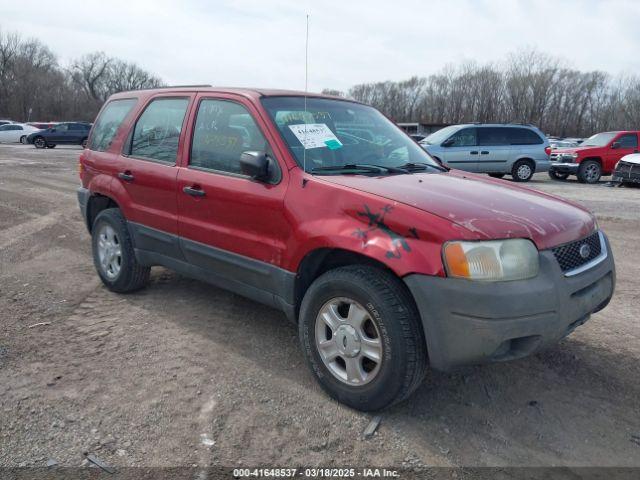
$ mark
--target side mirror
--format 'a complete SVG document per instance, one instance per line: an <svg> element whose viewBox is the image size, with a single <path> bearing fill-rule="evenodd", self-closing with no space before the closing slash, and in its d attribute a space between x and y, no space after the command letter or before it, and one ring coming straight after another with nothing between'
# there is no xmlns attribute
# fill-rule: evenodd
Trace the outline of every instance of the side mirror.
<svg viewBox="0 0 640 480"><path fill-rule="evenodd" d="M611 148L613 149L617 149L621 147L621 143L618 141L616 141L612 143Z"/></svg>
<svg viewBox="0 0 640 480"><path fill-rule="evenodd" d="M455 142L456 141L452 138L448 138L448 139L443 142L442 142L441 146L444 147L448 147L452 146Z"/></svg>
<svg viewBox="0 0 640 480"><path fill-rule="evenodd" d="M240 163L241 172L255 180L262 181L269 181L269 160L265 152L261 151L246 151L241 154Z"/></svg>

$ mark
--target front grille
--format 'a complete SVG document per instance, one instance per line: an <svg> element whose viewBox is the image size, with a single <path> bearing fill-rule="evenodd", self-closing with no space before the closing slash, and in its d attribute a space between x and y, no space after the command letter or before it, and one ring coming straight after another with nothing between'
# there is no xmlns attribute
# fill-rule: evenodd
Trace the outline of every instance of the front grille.
<svg viewBox="0 0 640 480"><path fill-rule="evenodd" d="M550 161L552 162L573 163L574 163L574 158L570 155L572 154L555 153L551 153L550 156Z"/></svg>
<svg viewBox="0 0 640 480"><path fill-rule="evenodd" d="M563 272L568 272L577 268L593 260L601 254L601 245L598 231L591 235L581 240L573 242L553 248L552 251ZM582 247L588 245L588 255L582 256L581 249L584 255L586 249Z"/></svg>

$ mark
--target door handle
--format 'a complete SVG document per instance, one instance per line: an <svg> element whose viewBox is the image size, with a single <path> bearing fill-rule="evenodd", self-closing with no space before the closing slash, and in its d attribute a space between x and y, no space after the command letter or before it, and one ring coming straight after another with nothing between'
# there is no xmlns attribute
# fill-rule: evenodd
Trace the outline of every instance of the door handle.
<svg viewBox="0 0 640 480"><path fill-rule="evenodd" d="M473 155L477 155L478 153L478 151L470 151L470 154Z"/></svg>
<svg viewBox="0 0 640 480"><path fill-rule="evenodd" d="M200 188L199 186L195 185L190 187L188 186L183 188L183 192L189 195L194 196L201 196L199 197L205 196L205 191Z"/></svg>
<svg viewBox="0 0 640 480"><path fill-rule="evenodd" d="M480 152L482 155L486 155L490 153L489 151L482 151Z"/></svg>
<svg viewBox="0 0 640 480"><path fill-rule="evenodd" d="M117 174L120 179L130 182L134 180L134 177L130 170L129 172L128 170L124 172L120 172Z"/></svg>

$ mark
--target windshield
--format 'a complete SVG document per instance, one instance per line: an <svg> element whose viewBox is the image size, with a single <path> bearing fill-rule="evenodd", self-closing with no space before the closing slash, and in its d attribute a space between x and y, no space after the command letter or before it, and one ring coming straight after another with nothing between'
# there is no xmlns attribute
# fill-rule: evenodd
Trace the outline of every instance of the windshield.
<svg viewBox="0 0 640 480"><path fill-rule="evenodd" d="M460 126L450 126L439 130L431 134L419 143L434 144L439 144L448 138L453 134L460 129Z"/></svg>
<svg viewBox="0 0 640 480"><path fill-rule="evenodd" d="M307 98L305 111L305 97L295 97L267 97L262 99L263 104L300 166L304 165L307 172L320 171L324 169L339 168L348 165L374 165L386 168L392 168L409 164L427 164L434 167L434 171L442 171L441 167L419 146L383 115L374 108L352 102L319 98Z"/></svg>
<svg viewBox="0 0 640 480"><path fill-rule="evenodd" d="M596 134L590 137L581 144L581 146L598 146L600 147L605 146L618 134L615 132L608 132L606 133L602 133Z"/></svg>

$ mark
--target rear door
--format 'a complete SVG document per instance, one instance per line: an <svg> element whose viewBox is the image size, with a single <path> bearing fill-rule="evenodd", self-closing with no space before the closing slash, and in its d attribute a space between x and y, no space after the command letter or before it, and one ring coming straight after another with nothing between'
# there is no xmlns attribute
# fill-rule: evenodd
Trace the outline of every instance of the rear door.
<svg viewBox="0 0 640 480"><path fill-rule="evenodd" d="M478 142L479 152L477 168L476 172L486 173L495 172L506 173L510 170L507 165L510 155L512 149L511 144L511 139L509 133L510 128L502 127L478 127Z"/></svg>
<svg viewBox="0 0 640 480"><path fill-rule="evenodd" d="M178 95L174 94L157 95L151 98L137 118L124 144L122 153L119 157L117 171L112 189L124 190L127 201L126 215L134 235L136 247L145 250L163 253L169 256L181 257L177 236L176 176L183 138L182 134L193 95L187 93Z"/></svg>
<svg viewBox="0 0 640 480"><path fill-rule="evenodd" d="M191 144L182 168L178 171L177 194L179 232L182 246L187 261L221 276L258 290L278 294L282 271L277 268L282 262L291 228L284 214L284 200L287 184L285 171L271 147L273 141L260 114L250 102L232 96L200 94L198 99L190 132ZM273 162L275 176L271 184L255 181L241 173L240 158L243 151L265 151Z"/></svg>
<svg viewBox="0 0 640 480"><path fill-rule="evenodd" d="M451 143L444 147L443 159L444 163L450 167L471 172L477 171L477 165L479 153L477 139L477 128L473 127L467 127L458 131L447 140Z"/></svg>

